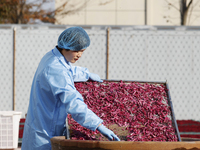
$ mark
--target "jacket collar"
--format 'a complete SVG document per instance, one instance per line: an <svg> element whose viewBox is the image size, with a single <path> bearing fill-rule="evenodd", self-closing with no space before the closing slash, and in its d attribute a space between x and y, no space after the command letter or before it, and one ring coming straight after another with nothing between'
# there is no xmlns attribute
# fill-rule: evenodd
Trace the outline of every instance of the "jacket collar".
<svg viewBox="0 0 200 150"><path fill-rule="evenodd" d="M52 52L59 60L67 69L71 69L71 67L72 67L70 62L67 61L57 48L55 47L52 51Z"/></svg>

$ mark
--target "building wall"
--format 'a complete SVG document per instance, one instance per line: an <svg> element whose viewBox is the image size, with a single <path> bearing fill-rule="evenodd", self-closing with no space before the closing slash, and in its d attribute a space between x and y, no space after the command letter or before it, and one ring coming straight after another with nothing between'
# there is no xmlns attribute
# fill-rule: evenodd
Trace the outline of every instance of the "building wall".
<svg viewBox="0 0 200 150"><path fill-rule="evenodd" d="M146 10L145 7L145 0L89 0L91 1L85 0L67 0L70 2L66 6L66 10L72 10L77 8L87 2L86 6L72 14L68 14L63 17L57 15L58 20L57 24L73 25L145 25L145 16L146 18L146 25L180 25L180 15L178 10L179 8L179 0L167 0L175 6L169 6L165 0L146 0ZM188 15L189 17L188 21L188 25L200 25L200 16L198 16L200 9L199 4L200 6L200 0L194 0L189 10ZM62 5L66 0L56 0L56 8ZM145 13L145 9L146 11L148 13Z"/></svg>
<svg viewBox="0 0 200 150"><path fill-rule="evenodd" d="M64 24L69 24L96 25L129 25L131 24L140 25L144 24L144 0L137 1L133 0L93 0L88 2L86 7L79 11L73 14L69 15L67 15L62 19L61 23ZM81 0L83 1L77 0L72 0L74 1L69 1L73 4L80 3L78 4L82 4L87 0ZM63 0L57 0L56 3L56 8L64 2ZM62 18L58 17L59 21L61 20L61 19Z"/></svg>

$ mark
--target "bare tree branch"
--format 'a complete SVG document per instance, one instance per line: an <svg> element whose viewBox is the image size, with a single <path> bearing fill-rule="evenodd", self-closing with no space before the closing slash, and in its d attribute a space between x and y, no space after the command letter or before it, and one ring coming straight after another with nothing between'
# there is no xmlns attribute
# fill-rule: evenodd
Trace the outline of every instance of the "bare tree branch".
<svg viewBox="0 0 200 150"><path fill-rule="evenodd" d="M189 4L192 5L190 7L190 11L191 9L189 16L188 14L188 19L187 23L189 26L190 22L191 16L194 8L193 5ZM189 12L189 9L188 10Z"/></svg>
<svg viewBox="0 0 200 150"><path fill-rule="evenodd" d="M168 4L168 5L172 6L175 10L180 11L176 6L172 4L167 0L165 0Z"/></svg>
<svg viewBox="0 0 200 150"><path fill-rule="evenodd" d="M110 0L106 2L100 2L99 5L105 5L115 0Z"/></svg>
<svg viewBox="0 0 200 150"><path fill-rule="evenodd" d="M57 15L61 16L71 14L79 11L86 7L86 6L89 1L90 0L85 1L80 7L79 7L75 9L70 10L66 9L65 11L65 8L68 3L68 1L66 2L55 10L56 14ZM74 5L70 6L73 7L74 7Z"/></svg>
<svg viewBox="0 0 200 150"><path fill-rule="evenodd" d="M173 4L171 3L167 0L164 1L169 4L167 5L172 8L173 8L179 12L180 16L180 24L182 25L191 24L191 18L193 23L194 22L192 18L193 16L193 14L194 8L198 6L199 5L197 5L200 1L197 1L194 5L194 1L192 0L188 0L188 3L187 0L176 0L179 1L180 5L179 3L180 8L179 10L173 2ZM171 19L168 17L166 17L166 19ZM196 21L196 16L195 19Z"/></svg>
<svg viewBox="0 0 200 150"><path fill-rule="evenodd" d="M193 1L194 0L190 0L189 5L188 3L187 10L189 8Z"/></svg>
<svg viewBox="0 0 200 150"><path fill-rule="evenodd" d="M194 21L198 18L200 18L200 15L196 16L195 17L193 20L192 22L191 20L191 24L195 22Z"/></svg>

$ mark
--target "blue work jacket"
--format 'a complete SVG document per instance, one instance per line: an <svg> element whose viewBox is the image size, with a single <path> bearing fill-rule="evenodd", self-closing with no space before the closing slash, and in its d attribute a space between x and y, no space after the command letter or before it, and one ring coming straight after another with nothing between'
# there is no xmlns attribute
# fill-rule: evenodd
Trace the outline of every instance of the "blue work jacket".
<svg viewBox="0 0 200 150"><path fill-rule="evenodd" d="M87 68L71 66L70 62L67 62L63 55L59 52L56 46L52 51L48 52L42 59L36 71L33 81L31 89L30 99L23 135L22 146L21 150L50 150L51 146L50 139L55 136L61 136L64 129L65 122L67 114L71 114L74 120L84 127L89 129L95 131L99 124L103 122L97 115L90 110L84 102L82 96L76 89L73 82L80 81L87 81L90 77L90 73Z"/></svg>

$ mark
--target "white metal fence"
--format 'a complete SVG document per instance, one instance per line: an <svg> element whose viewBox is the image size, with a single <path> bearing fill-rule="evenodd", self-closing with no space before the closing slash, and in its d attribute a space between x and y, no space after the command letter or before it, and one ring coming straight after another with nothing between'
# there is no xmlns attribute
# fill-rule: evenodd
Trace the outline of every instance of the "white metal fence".
<svg viewBox="0 0 200 150"><path fill-rule="evenodd" d="M90 71L100 75L102 79L108 78L109 79L125 80L144 81L168 81L175 112L176 119L189 119L200 120L200 115L199 111L200 103L199 101L200 97L199 91L200 87L200 49L200 27L183 27L135 26L82 26L88 33L91 39L91 45L84 53L81 59L75 65L87 67ZM0 43L1 47L0 54L1 76L0 81L1 85L0 88L1 92L0 97L1 103L0 110L12 110L14 105L15 110L22 111L24 116L27 110L31 85L34 73L40 60L44 54L52 49L56 45L59 34L69 26L57 26L53 25L49 26L21 25L0 25ZM13 105L13 98L15 101Z"/></svg>

